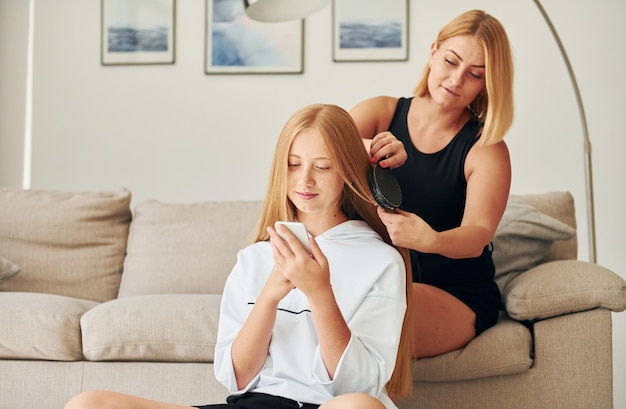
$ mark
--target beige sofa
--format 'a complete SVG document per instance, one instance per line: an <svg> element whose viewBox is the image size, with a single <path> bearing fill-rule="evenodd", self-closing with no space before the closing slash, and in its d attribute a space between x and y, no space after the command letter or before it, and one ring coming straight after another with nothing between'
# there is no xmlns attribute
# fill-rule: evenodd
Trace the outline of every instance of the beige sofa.
<svg viewBox="0 0 626 409"><path fill-rule="evenodd" d="M4 282L0 283L0 408L61 408L68 399L82 390L105 388L185 405L222 402L227 392L214 378L212 364L220 295L224 281L235 261L237 250L246 244L260 210L259 202L212 202L189 204L168 204L148 200L130 209L130 192L124 189L113 192L68 193L49 191L0 189L0 254L3 258ZM414 362L414 398L400 401L401 408L612 408L612 386L611 312L626 308L626 284L618 275L598 265L576 260L574 204L570 193L556 192L512 197L493 245L504 308L500 322L459 351Z"/></svg>

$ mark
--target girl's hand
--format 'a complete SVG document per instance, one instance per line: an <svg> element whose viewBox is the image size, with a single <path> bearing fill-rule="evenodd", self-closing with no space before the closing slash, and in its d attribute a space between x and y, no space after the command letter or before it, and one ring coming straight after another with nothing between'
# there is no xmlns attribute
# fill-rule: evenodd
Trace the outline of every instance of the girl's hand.
<svg viewBox="0 0 626 409"><path fill-rule="evenodd" d="M330 274L327 259L321 251L314 239L309 238L309 243L312 253L310 254L306 251L289 229L283 226L278 226L285 239L281 238L275 230L269 226L267 230L270 236L274 257L275 265L274 269L278 271L295 287L299 289L308 297L325 288L330 288Z"/></svg>
<svg viewBox="0 0 626 409"><path fill-rule="evenodd" d="M318 338L320 353L330 378L333 379L340 360L351 338L351 331L342 315L334 295L330 282L330 273L327 259L313 238L308 238L312 254L307 253L297 239L285 226L279 225L278 228L285 239L284 241L273 228L267 228L274 252L275 268L278 270L306 296L309 302L313 322Z"/></svg>
<svg viewBox="0 0 626 409"><path fill-rule="evenodd" d="M372 163L380 162L380 166L386 168L397 168L404 164L408 156L403 143L396 138L391 132L386 131L378 134L371 140L370 149L370 159Z"/></svg>

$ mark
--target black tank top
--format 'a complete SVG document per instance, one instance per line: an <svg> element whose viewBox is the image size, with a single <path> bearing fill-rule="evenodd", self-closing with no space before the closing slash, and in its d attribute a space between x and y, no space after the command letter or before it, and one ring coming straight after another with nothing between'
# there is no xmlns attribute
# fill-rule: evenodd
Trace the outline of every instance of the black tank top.
<svg viewBox="0 0 626 409"><path fill-rule="evenodd" d="M413 98L399 98L396 109L388 130L404 144L408 157L404 165L392 170L402 189L402 209L420 216L436 231L444 231L460 226L464 212L467 184L464 172L465 161L469 151L478 139L477 134L481 125L475 118L469 120L447 146L437 152L430 154L422 153L416 149L410 138L407 121L408 109ZM491 254L487 246L480 257L467 259L449 259L440 255L419 253L411 250L411 256L413 267L414 281L423 282L443 288L451 286L469 286L494 280L494 272Z"/></svg>

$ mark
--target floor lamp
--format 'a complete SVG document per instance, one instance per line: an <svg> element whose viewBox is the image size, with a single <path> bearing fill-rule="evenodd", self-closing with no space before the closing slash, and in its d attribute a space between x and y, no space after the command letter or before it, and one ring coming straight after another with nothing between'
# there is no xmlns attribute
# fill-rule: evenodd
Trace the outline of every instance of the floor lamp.
<svg viewBox="0 0 626 409"><path fill-rule="evenodd" d="M587 207L587 220L589 240L589 261L596 264L596 248L595 225L594 197L593 188L591 153L591 144L588 132L587 122L581 95L574 72L565 49L556 30L544 8L539 0L533 0L550 30L559 48L560 52L568 71L575 94L579 112L583 134L583 141L586 197Z"/></svg>

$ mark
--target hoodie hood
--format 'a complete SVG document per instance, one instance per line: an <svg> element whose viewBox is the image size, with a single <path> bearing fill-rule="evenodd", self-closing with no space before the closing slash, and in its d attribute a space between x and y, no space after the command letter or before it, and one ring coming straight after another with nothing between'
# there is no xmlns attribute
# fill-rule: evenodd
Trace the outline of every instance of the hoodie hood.
<svg viewBox="0 0 626 409"><path fill-rule="evenodd" d="M315 237L316 240L319 244L323 242L346 242L343 244L349 244L350 240L358 240L358 241L370 239L376 239L382 242L382 238L365 222L360 220L349 220L334 227Z"/></svg>

